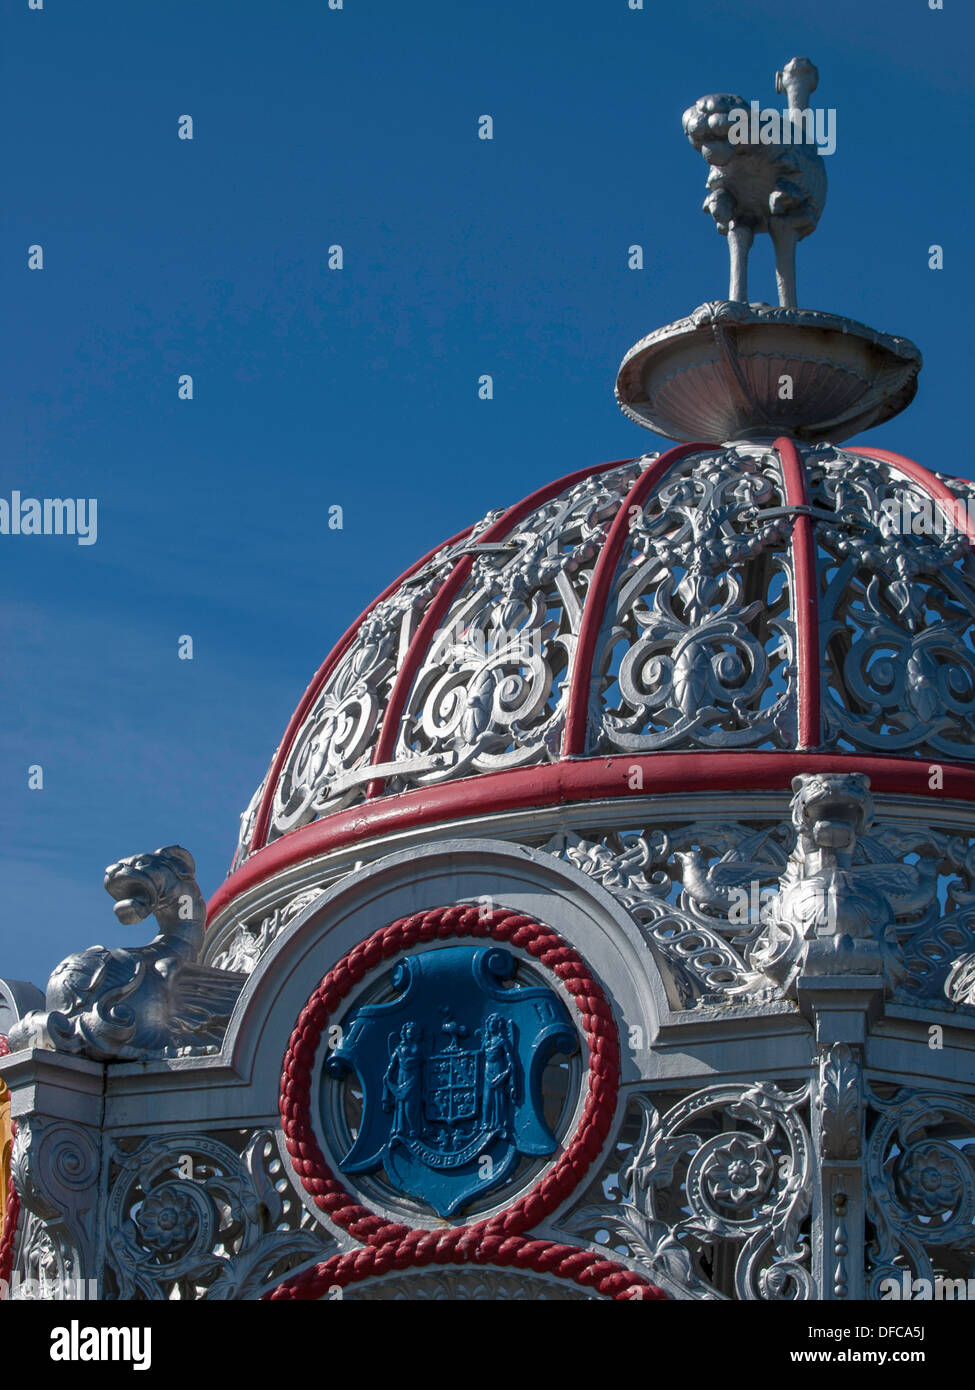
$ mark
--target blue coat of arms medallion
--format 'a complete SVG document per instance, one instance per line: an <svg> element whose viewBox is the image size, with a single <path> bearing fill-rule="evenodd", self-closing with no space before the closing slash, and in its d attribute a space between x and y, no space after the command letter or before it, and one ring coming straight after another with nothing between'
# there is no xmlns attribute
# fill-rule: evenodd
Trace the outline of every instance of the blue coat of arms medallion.
<svg viewBox="0 0 975 1390"><path fill-rule="evenodd" d="M577 1053L580 1041L561 997L549 987L516 984L517 959L504 948L464 945L422 951L398 962L389 977L397 997L386 1002L359 1005L341 1021L341 1044L328 1054L322 1088L341 1083L354 1072L362 1089L362 1117L355 1139L339 1166L347 1174L383 1171L392 1187L429 1205L440 1217L449 1217L508 1179L522 1156L547 1156L557 1147L542 1110L542 1074L553 1055Z"/></svg>

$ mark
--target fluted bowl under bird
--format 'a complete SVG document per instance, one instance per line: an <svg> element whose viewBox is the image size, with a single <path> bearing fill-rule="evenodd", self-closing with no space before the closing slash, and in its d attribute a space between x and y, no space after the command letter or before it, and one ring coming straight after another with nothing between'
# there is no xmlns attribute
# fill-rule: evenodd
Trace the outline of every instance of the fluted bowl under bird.
<svg viewBox="0 0 975 1390"><path fill-rule="evenodd" d="M811 442L839 442L895 416L913 400L923 358L910 340L881 333L846 317L825 312L719 300L702 305L689 316L653 332L633 346L622 360L615 395L626 416L666 438L707 443L784 434Z"/></svg>

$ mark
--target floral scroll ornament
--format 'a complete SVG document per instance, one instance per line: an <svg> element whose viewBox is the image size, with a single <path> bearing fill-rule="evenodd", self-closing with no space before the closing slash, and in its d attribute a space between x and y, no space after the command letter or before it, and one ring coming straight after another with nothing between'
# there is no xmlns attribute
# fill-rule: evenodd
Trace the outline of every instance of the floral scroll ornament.
<svg viewBox="0 0 975 1390"><path fill-rule="evenodd" d="M134 1217L140 1243L146 1251L155 1256L178 1256L195 1240L200 1228L200 1217L189 1189L184 1185L170 1183L154 1190L143 1202Z"/></svg>
<svg viewBox="0 0 975 1390"><path fill-rule="evenodd" d="M929 1281L937 1274L969 1271L975 1242L975 1104L959 1096L932 1092L916 1092L905 1088L888 1098L870 1095L870 1107L875 1117L866 1152L867 1214L875 1235L867 1251L870 1274L870 1297L882 1297L885 1280L893 1280L899 1287L906 1272Z"/></svg>
<svg viewBox="0 0 975 1390"><path fill-rule="evenodd" d="M567 1228L597 1242L620 1241L636 1261L677 1281L687 1295L702 1298L722 1297L722 1291L713 1282L713 1248L719 1244L734 1252L733 1290L738 1299L804 1300L814 1296L805 1223L809 1212L811 1140L798 1111L809 1101L808 1086L790 1094L769 1083L758 1086L723 1085L697 1091L662 1114L647 1097L636 1098L642 1127L632 1155L621 1172L615 1201L579 1208L563 1221Z"/></svg>
<svg viewBox="0 0 975 1390"><path fill-rule="evenodd" d="M771 1156L764 1146L736 1136L714 1145L708 1157L709 1164L701 1180L712 1206L726 1205L734 1212L767 1196L774 1173L774 1167Z"/></svg>
<svg viewBox="0 0 975 1390"><path fill-rule="evenodd" d="M920 1216L950 1219L964 1193L965 1182L961 1172L957 1152L935 1141L928 1141L916 1145L899 1159L895 1167L895 1188L904 1205L916 1211Z"/></svg>
<svg viewBox="0 0 975 1390"><path fill-rule="evenodd" d="M107 1254L111 1285L117 1298L256 1299L276 1276L315 1254L327 1253L332 1243L324 1232L304 1229L309 1220L302 1207L278 1189L282 1164L273 1135L268 1131L226 1135L242 1147L240 1152L213 1136L199 1135L151 1139L114 1154L115 1174L109 1199Z"/></svg>

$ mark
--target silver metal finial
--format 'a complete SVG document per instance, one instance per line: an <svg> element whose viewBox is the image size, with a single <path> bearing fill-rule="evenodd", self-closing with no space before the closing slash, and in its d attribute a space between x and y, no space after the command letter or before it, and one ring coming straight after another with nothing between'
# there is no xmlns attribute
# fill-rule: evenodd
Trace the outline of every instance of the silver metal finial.
<svg viewBox="0 0 975 1390"><path fill-rule="evenodd" d="M787 110L765 109L734 94L713 94L701 98L682 115L684 132L710 165L705 206L730 242L730 300L706 302L685 318L658 329L636 343L625 356L617 378L616 398L627 417L667 438L705 442L786 435L814 442L837 442L887 420L907 406L915 394L922 358L914 344L834 313L796 307L795 251L797 242L815 230L826 199L824 156L836 149L835 111L808 108L820 76L809 58L796 57L776 73L776 90L787 97ZM748 300L747 258L757 232L769 233L775 251L779 305Z"/></svg>
<svg viewBox="0 0 975 1390"><path fill-rule="evenodd" d="M816 229L826 199L827 185L825 166L816 140L825 125L809 107L809 97L818 85L819 72L808 58L793 58L776 76L776 91L787 95L788 110L763 109L735 94L713 94L702 97L683 113L683 128L694 148L701 152L711 167L703 209L711 213L720 232L728 237L730 258L729 300L748 303L747 260L756 233L769 233L774 247L779 305L796 308L795 244Z"/></svg>

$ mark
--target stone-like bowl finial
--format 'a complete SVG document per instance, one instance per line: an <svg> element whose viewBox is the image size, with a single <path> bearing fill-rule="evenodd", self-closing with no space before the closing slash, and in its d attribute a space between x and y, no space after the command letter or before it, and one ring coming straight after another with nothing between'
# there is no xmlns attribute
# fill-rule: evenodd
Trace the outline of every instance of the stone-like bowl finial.
<svg viewBox="0 0 975 1390"><path fill-rule="evenodd" d="M729 243L731 273L728 300L703 304L688 317L650 334L631 349L620 367L615 394L622 409L632 420L669 438L710 443L787 434L812 442L839 441L888 419L906 407L914 395L922 356L910 341L880 333L842 316L797 308L795 270L796 244L815 230L826 201L825 160L816 141L825 136L824 153L836 143L834 113L809 110L809 98L818 86L819 72L807 57L793 57L776 75L776 90L788 96L788 110L764 110L729 92L705 95L683 113L683 132L710 166L704 207ZM748 300L748 256L756 234L768 233L775 251L779 307Z"/></svg>

